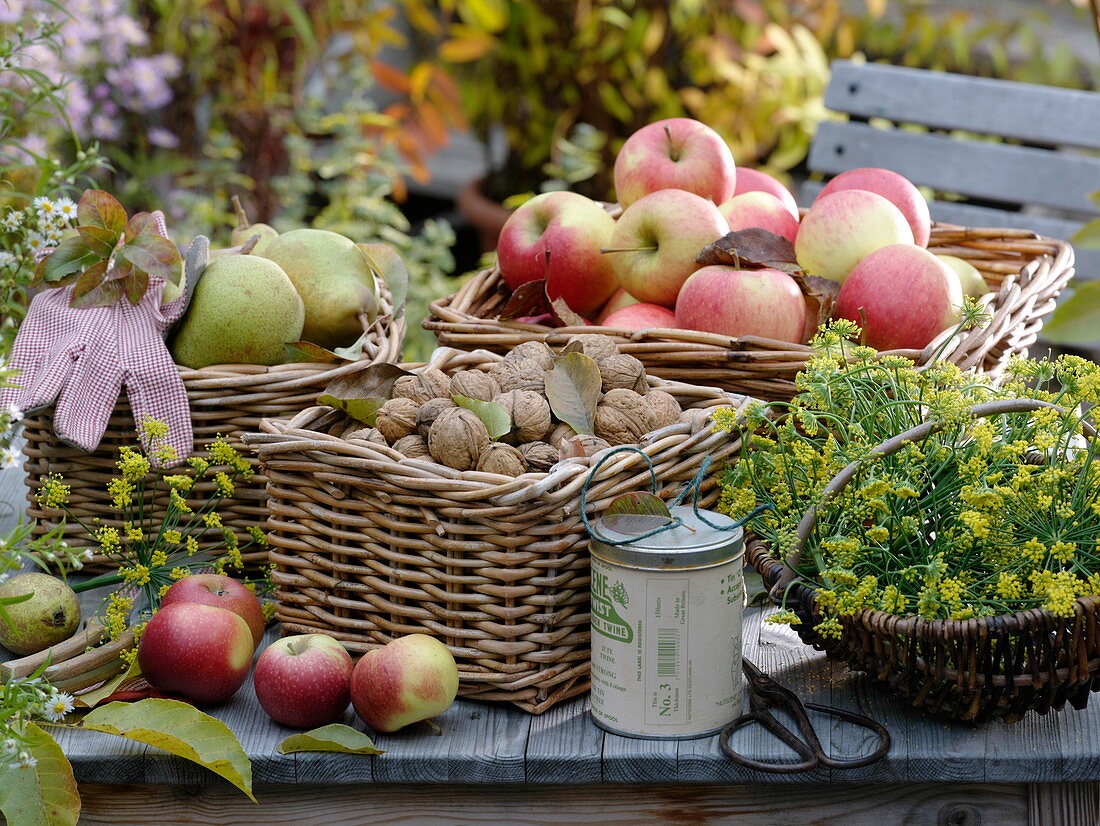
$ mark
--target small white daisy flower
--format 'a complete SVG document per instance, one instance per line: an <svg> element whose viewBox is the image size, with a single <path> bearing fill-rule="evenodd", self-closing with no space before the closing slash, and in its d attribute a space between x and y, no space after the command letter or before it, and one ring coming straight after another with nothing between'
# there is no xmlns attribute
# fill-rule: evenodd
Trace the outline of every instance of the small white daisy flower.
<svg viewBox="0 0 1100 826"><path fill-rule="evenodd" d="M44 715L46 719L52 722L58 721L64 718L66 714L72 711L74 704L74 698L70 695L64 692L57 692L55 696L49 701L45 710Z"/></svg>
<svg viewBox="0 0 1100 826"><path fill-rule="evenodd" d="M77 206L70 198L62 198L55 202L56 212L62 217L66 219L72 220L77 217Z"/></svg>
<svg viewBox="0 0 1100 826"><path fill-rule="evenodd" d="M6 412L11 422L20 422L25 417L20 407L12 403L7 406Z"/></svg>
<svg viewBox="0 0 1100 826"><path fill-rule="evenodd" d="M18 756L18 761L16 765L17 768L22 769L30 768L36 765L36 758L30 755L30 753L26 751L21 751Z"/></svg>
<svg viewBox="0 0 1100 826"><path fill-rule="evenodd" d="M10 737L3 740L0 744L0 755L7 756L12 756L16 754L18 750L18 744L15 739Z"/></svg>
<svg viewBox="0 0 1100 826"><path fill-rule="evenodd" d="M0 465L5 469L9 469L19 467L22 457L21 451L17 448L11 447L4 450L0 456Z"/></svg>
<svg viewBox="0 0 1100 826"><path fill-rule="evenodd" d="M14 231L18 229L22 226L24 218L24 214L22 210L17 209L13 209L8 211L0 222L5 229Z"/></svg>
<svg viewBox="0 0 1100 826"><path fill-rule="evenodd" d="M55 203L47 197L43 196L35 197L32 203L36 211L42 216L51 216L55 214L57 208Z"/></svg>

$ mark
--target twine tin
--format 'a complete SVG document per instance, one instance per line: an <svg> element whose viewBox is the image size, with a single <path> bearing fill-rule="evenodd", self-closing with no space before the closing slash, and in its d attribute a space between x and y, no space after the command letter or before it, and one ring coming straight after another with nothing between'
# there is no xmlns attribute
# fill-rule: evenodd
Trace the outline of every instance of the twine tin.
<svg viewBox="0 0 1100 826"><path fill-rule="evenodd" d="M608 527L602 519L594 523L591 542L592 688L592 716L596 724L607 731L631 737L655 739L691 739L715 734L742 713L741 638L743 603L743 531L739 528L718 531L697 518L691 506L676 506L670 509L684 524L637 541ZM731 527L735 520L711 511L699 511L710 523ZM626 545L607 544L627 540Z"/></svg>

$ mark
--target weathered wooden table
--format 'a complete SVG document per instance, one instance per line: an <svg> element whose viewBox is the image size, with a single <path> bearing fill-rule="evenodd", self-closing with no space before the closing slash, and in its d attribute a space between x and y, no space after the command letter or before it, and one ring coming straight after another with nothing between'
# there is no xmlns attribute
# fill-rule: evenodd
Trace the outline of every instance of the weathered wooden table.
<svg viewBox="0 0 1100 826"><path fill-rule="evenodd" d="M437 736L424 724L374 740L387 753L374 757L314 754L278 755L274 749L293 731L271 722L257 704L250 680L230 702L208 710L235 731L252 760L258 807L214 774L152 748L93 732L59 730L58 739L74 767L84 803L82 822L112 824L189 823L476 823L488 820L510 823L602 823L873 824L879 826L898 824L1088 826L1100 822L1100 696L1086 710L1029 716L1014 725L996 723L977 728L942 723L912 712L863 680L801 644L789 629L763 623L761 609L750 609L745 622L745 655L806 700L856 709L884 723L894 739L887 758L869 767L845 771L823 769L800 775L769 775L741 768L722 757L715 737L692 741L648 741L605 734L589 721L586 699L569 702L536 718L506 706L460 701L436 721L444 731ZM852 756L869 747L858 730L814 715L831 753ZM751 728L736 735L735 748L760 760L787 759L784 746ZM0 473L0 500L21 507L23 492L18 474ZM2 530L15 518L10 512L0 523ZM361 727L350 711L344 721Z"/></svg>

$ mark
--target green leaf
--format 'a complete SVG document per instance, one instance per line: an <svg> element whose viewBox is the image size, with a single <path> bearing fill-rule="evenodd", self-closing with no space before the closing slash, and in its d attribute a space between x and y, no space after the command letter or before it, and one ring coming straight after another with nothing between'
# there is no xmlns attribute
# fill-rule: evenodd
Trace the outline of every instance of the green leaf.
<svg viewBox="0 0 1100 826"><path fill-rule="evenodd" d="M288 754L298 752L330 752L371 755L386 753L382 750L378 749L370 738L362 732L343 724L331 724L305 732L292 735L282 742L276 749L281 754Z"/></svg>
<svg viewBox="0 0 1100 826"><path fill-rule="evenodd" d="M209 769L239 788L254 801L251 764L238 739L224 723L181 701L149 698L132 703L113 702L88 713L81 722L80 728L112 734L159 748Z"/></svg>
<svg viewBox="0 0 1100 826"><path fill-rule="evenodd" d="M131 240L119 249L116 257L130 262L137 271L175 283L179 282L182 266L182 259L178 249L169 240L157 235L142 235Z"/></svg>
<svg viewBox="0 0 1100 826"><path fill-rule="evenodd" d="M474 28L483 30L491 34L501 31L508 22L508 7L505 0L466 0L458 5L458 11L463 20Z"/></svg>
<svg viewBox="0 0 1100 826"><path fill-rule="evenodd" d="M394 308L394 318L400 318L404 316L408 294L409 280L408 268L402 256L393 248L385 244L357 244L368 259L377 277L381 278L389 286Z"/></svg>
<svg viewBox="0 0 1100 826"><path fill-rule="evenodd" d="M28 724L22 733L26 740L20 744L36 761L34 766L22 769L11 766L0 769L0 810L9 826L69 826L78 822L81 804L77 786L71 765L60 747L50 735L35 724Z"/></svg>
<svg viewBox="0 0 1100 826"><path fill-rule="evenodd" d="M1088 249L1100 249L1100 219L1095 219L1085 224L1071 239L1072 243Z"/></svg>
<svg viewBox="0 0 1100 826"><path fill-rule="evenodd" d="M71 274L78 273L100 259L87 245L83 238L78 234L63 239L53 252L43 259L39 264L36 271L35 280L52 284Z"/></svg>
<svg viewBox="0 0 1100 826"><path fill-rule="evenodd" d="M76 708L93 708L100 702L121 688L123 684L141 679L141 670L136 656L127 669L109 680L97 688L74 696L74 704Z"/></svg>
<svg viewBox="0 0 1100 826"><path fill-rule="evenodd" d="M109 259L120 239L120 235L99 227L89 226L76 227L77 233L91 252L105 260Z"/></svg>
<svg viewBox="0 0 1100 826"><path fill-rule="evenodd" d="M284 346L284 363L335 363L341 359L335 352L308 341L287 342Z"/></svg>
<svg viewBox="0 0 1100 826"><path fill-rule="evenodd" d="M672 522L672 516L666 503L654 494L644 491L636 491L618 496L609 504L602 517L605 525L612 530L627 534L640 534Z"/></svg>
<svg viewBox="0 0 1100 826"><path fill-rule="evenodd" d="M592 358L581 353L571 352L556 358L554 368L547 372L545 378L545 390L550 407L559 420L569 425L578 434L593 435L594 416L601 389L601 376L598 366Z"/></svg>
<svg viewBox="0 0 1100 826"><path fill-rule="evenodd" d="M1100 338L1100 280L1075 286L1073 294L1055 309L1053 316L1043 329L1043 338L1056 344L1083 344L1095 342Z"/></svg>
<svg viewBox="0 0 1100 826"><path fill-rule="evenodd" d="M483 401L455 394L451 398L457 405L475 413L482 422L486 426L490 440L494 441L509 433L512 429L512 420L507 411L500 405L496 403Z"/></svg>
<svg viewBox="0 0 1100 826"><path fill-rule="evenodd" d="M80 225L101 228L119 235L124 231L127 223L127 217L124 208L110 193L100 190L87 190L80 199L77 206L78 221Z"/></svg>
<svg viewBox="0 0 1100 826"><path fill-rule="evenodd" d="M101 260L89 267L77 278L72 294L72 301L81 299L101 285L109 263L105 260Z"/></svg>

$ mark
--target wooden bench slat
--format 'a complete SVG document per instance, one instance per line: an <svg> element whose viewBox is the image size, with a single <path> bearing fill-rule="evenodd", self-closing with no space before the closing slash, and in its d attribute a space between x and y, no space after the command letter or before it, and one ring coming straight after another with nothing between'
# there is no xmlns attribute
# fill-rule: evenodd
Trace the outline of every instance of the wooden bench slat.
<svg viewBox="0 0 1100 826"><path fill-rule="evenodd" d="M1100 189L1100 159L1023 147L977 141L957 140L944 135L911 133L898 129L877 129L864 124L827 122L821 125L811 149L809 165L812 170L833 174L860 167L880 167L894 170L918 184L930 186L938 190L1009 203L1030 203L1079 212L1084 216L1096 212L1088 196Z"/></svg>
<svg viewBox="0 0 1100 826"><path fill-rule="evenodd" d="M1100 148L1100 94L1084 91L877 64L858 65L848 61L834 61L825 99L827 108L861 117L881 117L897 122L920 124L943 129L959 129L1015 139L1030 143L1053 146L1060 145Z"/></svg>

